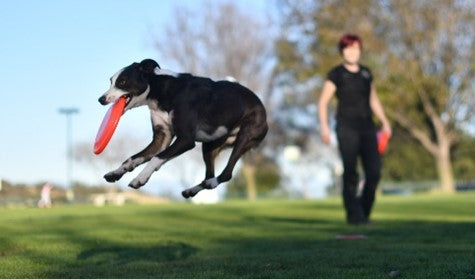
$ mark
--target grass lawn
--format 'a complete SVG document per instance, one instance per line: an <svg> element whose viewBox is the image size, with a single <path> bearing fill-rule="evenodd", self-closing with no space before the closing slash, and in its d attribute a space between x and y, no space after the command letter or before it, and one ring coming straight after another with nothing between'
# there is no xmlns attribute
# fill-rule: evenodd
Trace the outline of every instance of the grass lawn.
<svg viewBox="0 0 475 279"><path fill-rule="evenodd" d="M374 224L362 227L353 227L345 225L341 200L336 198L319 201L290 201L228 202L217 205L174 204L157 206L145 206L129 205L122 207L63 206L50 209L22 208L0 208L0 278L451 278L475 278L475 193L448 196L432 195L401 197L379 197L374 212ZM339 240L334 237L343 234L364 234L368 238L355 240Z"/></svg>

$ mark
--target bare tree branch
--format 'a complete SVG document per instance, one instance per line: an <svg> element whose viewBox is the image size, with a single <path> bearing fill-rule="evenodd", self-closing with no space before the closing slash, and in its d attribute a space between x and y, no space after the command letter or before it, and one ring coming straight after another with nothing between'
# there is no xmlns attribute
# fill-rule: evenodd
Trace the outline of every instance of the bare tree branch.
<svg viewBox="0 0 475 279"><path fill-rule="evenodd" d="M437 145L432 142L429 135L425 132L417 127L407 116L400 112L397 112L387 108L386 112L402 126L411 133L411 135L419 141L430 153L434 155L438 154L438 150Z"/></svg>

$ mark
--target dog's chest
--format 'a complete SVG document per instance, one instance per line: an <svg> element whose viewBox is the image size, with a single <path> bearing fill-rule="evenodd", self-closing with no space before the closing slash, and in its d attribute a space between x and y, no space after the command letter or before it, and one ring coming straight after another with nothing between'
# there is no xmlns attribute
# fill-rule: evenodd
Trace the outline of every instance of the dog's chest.
<svg viewBox="0 0 475 279"><path fill-rule="evenodd" d="M168 113L159 109L150 109L151 117L151 119L153 126L170 127L171 127L172 123L172 112Z"/></svg>

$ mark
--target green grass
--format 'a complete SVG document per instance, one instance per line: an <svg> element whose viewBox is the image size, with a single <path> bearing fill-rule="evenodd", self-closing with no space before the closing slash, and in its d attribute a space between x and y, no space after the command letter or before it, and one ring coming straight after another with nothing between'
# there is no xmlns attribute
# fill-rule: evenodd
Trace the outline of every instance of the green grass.
<svg viewBox="0 0 475 279"><path fill-rule="evenodd" d="M363 227L352 227L345 224L340 198L318 201L291 201L229 202L217 205L199 206L188 204L176 204L157 206L136 206L95 208L88 206L66 206L49 209L22 208L12 209L0 208L0 278L391 278L390 271L397 271L396 278L475 278L475 193L449 196L434 195L403 197L378 197L374 218L375 224ZM364 234L368 238L357 240L338 240L334 237L341 234Z"/></svg>

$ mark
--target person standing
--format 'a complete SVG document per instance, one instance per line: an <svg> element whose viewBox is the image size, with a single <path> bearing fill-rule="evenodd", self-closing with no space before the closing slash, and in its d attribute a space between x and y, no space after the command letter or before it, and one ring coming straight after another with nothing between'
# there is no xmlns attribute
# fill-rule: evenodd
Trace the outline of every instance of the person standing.
<svg viewBox="0 0 475 279"><path fill-rule="evenodd" d="M53 187L50 183L47 183L43 185L41 192L40 200L38 202L38 207L43 208L51 208L52 203L51 202L51 191Z"/></svg>
<svg viewBox="0 0 475 279"><path fill-rule="evenodd" d="M390 136L392 131L376 92L373 82L373 77L369 68L359 64L362 48L362 39L356 34L345 34L338 43L338 47L344 62L330 70L324 83L319 102L319 114L321 129L321 139L326 144L330 144L330 130L328 124L328 103L335 94L338 100L336 120L337 125L336 130L338 145L344 168L343 179L343 201L346 213L346 220L348 224L357 225L368 224L374 202L376 189L380 179L381 165L381 159L377 149L376 127L373 121L374 114L382 124L382 130ZM358 177L357 168L358 156L361 159L365 175L364 185L361 197L357 196Z"/></svg>

